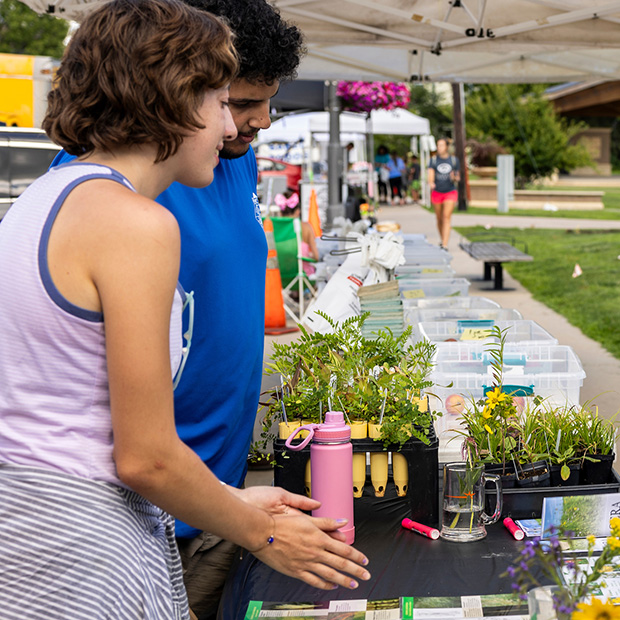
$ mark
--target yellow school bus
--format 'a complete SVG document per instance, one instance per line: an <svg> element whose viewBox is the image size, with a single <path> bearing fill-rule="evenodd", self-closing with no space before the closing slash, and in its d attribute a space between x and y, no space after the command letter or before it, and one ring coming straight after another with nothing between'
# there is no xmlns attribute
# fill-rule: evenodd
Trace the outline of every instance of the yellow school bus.
<svg viewBox="0 0 620 620"><path fill-rule="evenodd" d="M14 54L0 54L0 125L19 127L40 127L44 116L47 104L47 96L52 87L53 77L58 64L52 57Z"/></svg>

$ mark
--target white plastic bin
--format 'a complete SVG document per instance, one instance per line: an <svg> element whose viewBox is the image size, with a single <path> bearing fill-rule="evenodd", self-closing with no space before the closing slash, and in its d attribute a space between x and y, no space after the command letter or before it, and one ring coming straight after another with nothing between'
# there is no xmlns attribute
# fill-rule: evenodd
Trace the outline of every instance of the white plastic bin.
<svg viewBox="0 0 620 620"><path fill-rule="evenodd" d="M504 390L524 399L524 403L538 395L552 406L579 405L580 393L586 374L578 357L570 346L551 344L528 345L520 344L506 345L504 352L503 378ZM433 386L428 389L430 404L433 410L441 411L445 414L438 420L437 427L441 432L459 428L458 419L461 409L470 407L472 403L484 397L485 389L493 386L493 378L488 347L480 344L457 343L452 346L438 348L434 360L435 366L430 376Z"/></svg>
<svg viewBox="0 0 620 620"><path fill-rule="evenodd" d="M471 330L490 330L496 325L502 330L506 329L506 343L517 343L525 345L545 345L557 344L557 339L535 322L530 320L504 320L470 319L458 319L441 321L423 322L419 323L420 336L436 344L437 348L453 346L459 342L472 343L487 345L497 341L497 339L490 336L476 341L471 339Z"/></svg>
<svg viewBox="0 0 620 620"><path fill-rule="evenodd" d="M419 264L411 265L405 264L396 268L395 273L398 278L406 279L433 278L455 278L456 274L455 270L448 263L439 263L437 264Z"/></svg>
<svg viewBox="0 0 620 620"><path fill-rule="evenodd" d="M470 283L466 278L420 278L414 279L406 278L398 279L400 293L402 298L406 299L428 297L450 297L467 296L469 291Z"/></svg>
<svg viewBox="0 0 620 620"><path fill-rule="evenodd" d="M486 297L472 296L460 296L456 297L437 297L409 298L403 300L403 306L405 310L415 308L459 308L463 309L490 308L501 308L500 304Z"/></svg>
<svg viewBox="0 0 620 620"><path fill-rule="evenodd" d="M430 265L447 264L451 263L452 257L447 251L432 247L416 246L405 246L404 251L404 257L407 265L417 265L415 264L430 266Z"/></svg>
<svg viewBox="0 0 620 620"><path fill-rule="evenodd" d="M400 232L396 234L396 238L402 238L404 245L421 245L430 246L425 234L421 233L402 233Z"/></svg>
<svg viewBox="0 0 620 620"><path fill-rule="evenodd" d="M417 308L407 308L404 313L405 321L409 324L414 325L420 322L432 322L450 320L461 320L465 319L476 320L490 320L494 321L507 320L522 320L523 318L520 312L515 309L510 309L493 307L489 308L469 308L447 307L427 308L419 307Z"/></svg>

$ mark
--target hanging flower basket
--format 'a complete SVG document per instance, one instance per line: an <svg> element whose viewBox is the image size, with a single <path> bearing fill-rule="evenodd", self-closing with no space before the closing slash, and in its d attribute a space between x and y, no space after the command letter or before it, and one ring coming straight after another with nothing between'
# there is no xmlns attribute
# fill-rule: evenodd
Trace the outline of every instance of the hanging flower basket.
<svg viewBox="0 0 620 620"><path fill-rule="evenodd" d="M344 109L356 112L369 112L376 109L383 109L390 110L396 108L406 108L410 101L410 90L406 83L384 82L342 81L338 83L337 95L341 98Z"/></svg>

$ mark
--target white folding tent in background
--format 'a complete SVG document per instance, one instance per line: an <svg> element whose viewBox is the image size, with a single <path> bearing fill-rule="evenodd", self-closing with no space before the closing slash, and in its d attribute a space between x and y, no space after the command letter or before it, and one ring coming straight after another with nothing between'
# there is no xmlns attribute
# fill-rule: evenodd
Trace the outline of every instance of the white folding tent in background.
<svg viewBox="0 0 620 620"><path fill-rule="evenodd" d="M295 114L288 115L272 123L271 127L258 133L260 142L286 141L296 141L304 138L309 134L329 134L329 112L311 112L311 113ZM403 109L375 110L370 113L370 125L374 134L410 135L415 136L430 134L430 125L428 120ZM340 128L342 133L357 134L365 134L369 128L366 115L343 112L340 116Z"/></svg>
<svg viewBox="0 0 620 620"><path fill-rule="evenodd" d="M589 79L620 80L620 0L271 0L285 19L293 22L303 31L308 53L302 61L298 74L301 79L340 80L382 80L424 82L513 83L583 81ZM97 5L108 0L21 0L38 11L78 20L86 10L85 5ZM330 204L337 204L339 173L334 154L340 149L338 135L330 137ZM331 106L332 119L338 116L334 100Z"/></svg>
<svg viewBox="0 0 620 620"><path fill-rule="evenodd" d="M402 109L392 110L373 110L370 115L346 112L340 113L340 143L344 144L369 137L375 134L403 135L412 137L412 150L415 142L415 148L421 155L421 166L424 170L425 160L428 156L428 141L417 144L417 137L430 135L430 125L429 120ZM329 140L329 112L311 112L311 113L291 114L273 122L270 128L260 131L257 138L258 145L271 143L304 144L305 160L310 166L311 150L315 142L325 142Z"/></svg>

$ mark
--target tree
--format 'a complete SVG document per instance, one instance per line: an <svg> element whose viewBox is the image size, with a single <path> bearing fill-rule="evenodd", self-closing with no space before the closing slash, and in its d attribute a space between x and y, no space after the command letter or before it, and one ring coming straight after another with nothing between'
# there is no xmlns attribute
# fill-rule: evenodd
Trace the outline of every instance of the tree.
<svg viewBox="0 0 620 620"><path fill-rule="evenodd" d="M427 86L421 85L412 85L411 90L411 102L409 106L410 111L429 120L431 133L437 138L451 135L453 126L453 112L451 98L447 104L443 95L434 88L434 85Z"/></svg>
<svg viewBox="0 0 620 620"><path fill-rule="evenodd" d="M556 114L551 103L542 97L544 85L487 84L472 89L466 103L466 124L468 136L483 141L492 138L514 155L516 183L521 187L538 178L546 177L557 170L568 171L576 167L592 165L592 161L583 145L569 145L569 139L584 127L581 123L571 123Z"/></svg>
<svg viewBox="0 0 620 620"><path fill-rule="evenodd" d="M438 138L451 135L453 126L452 103L445 103L444 98L433 86L412 85L410 89L410 102L408 110L429 120L431 134ZM394 150L404 155L410 150L411 136L392 136L379 134L374 137L375 151L380 144L385 145L390 151Z"/></svg>
<svg viewBox="0 0 620 620"><path fill-rule="evenodd" d="M51 56L55 58L60 58L64 50L64 40L68 34L69 23L65 20L47 15L39 15L18 0L0 0L0 53L7 53Z"/></svg>

